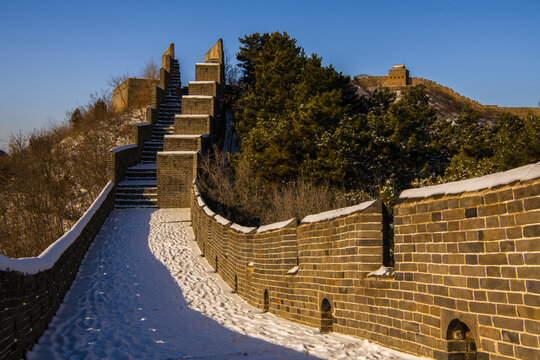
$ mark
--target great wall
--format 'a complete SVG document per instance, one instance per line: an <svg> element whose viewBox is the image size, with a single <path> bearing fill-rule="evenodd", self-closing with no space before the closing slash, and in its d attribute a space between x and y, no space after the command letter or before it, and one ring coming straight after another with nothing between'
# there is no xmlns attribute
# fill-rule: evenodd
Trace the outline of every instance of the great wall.
<svg viewBox="0 0 540 360"><path fill-rule="evenodd" d="M77 273L81 261L104 220L114 207L157 206L163 208L190 208L192 227L199 247L207 261L231 288L251 305L290 320L320 328L321 332L334 331L359 337L399 350L440 360L475 359L481 360L540 359L540 163L488 176L435 186L404 191L394 209L394 221L391 225L384 204L378 199L351 207L254 228L235 224L212 211L197 190L198 159L210 152L210 146L225 128L222 96L224 85L223 50L221 40L205 54L205 62L196 64L195 80L186 88L181 87L180 72L172 44L163 55L159 84L153 85L146 121L134 127L134 143L110 151L108 161L108 184L87 212L73 228L36 259L10 259L0 256L0 358L19 359L35 344L53 317ZM121 106L129 106L129 85L117 91ZM390 248L393 227L394 245ZM392 256L394 267L388 268Z"/></svg>
<svg viewBox="0 0 540 360"><path fill-rule="evenodd" d="M389 87L395 89L402 89L407 86L423 85L433 92L441 94L457 105L462 109L464 106L468 106L472 109L494 120L500 114L506 112L522 117L531 115L540 116L540 109L531 107L500 107L496 105L484 105L477 101L464 96L456 92L452 89L448 87L431 80L419 77L410 77L409 72L404 65L395 65L389 71L388 76L377 76L363 75L354 77L354 83L364 88L370 92L382 87Z"/></svg>

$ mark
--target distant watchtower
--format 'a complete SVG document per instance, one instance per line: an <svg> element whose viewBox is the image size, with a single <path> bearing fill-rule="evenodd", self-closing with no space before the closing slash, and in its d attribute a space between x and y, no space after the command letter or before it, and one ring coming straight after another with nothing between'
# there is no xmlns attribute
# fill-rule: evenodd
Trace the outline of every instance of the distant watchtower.
<svg viewBox="0 0 540 360"><path fill-rule="evenodd" d="M390 86L404 86L410 84L409 75L409 70L407 70L403 64L393 65L393 68L389 70L388 74L387 85Z"/></svg>

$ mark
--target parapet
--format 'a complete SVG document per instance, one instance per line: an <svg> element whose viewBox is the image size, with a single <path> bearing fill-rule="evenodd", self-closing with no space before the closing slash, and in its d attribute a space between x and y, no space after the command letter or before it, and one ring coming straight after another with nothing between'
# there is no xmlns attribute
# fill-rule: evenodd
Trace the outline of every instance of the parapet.
<svg viewBox="0 0 540 360"><path fill-rule="evenodd" d="M224 63L224 59L223 44L221 37L212 48L209 49L205 55L205 63L218 63L222 64Z"/></svg>

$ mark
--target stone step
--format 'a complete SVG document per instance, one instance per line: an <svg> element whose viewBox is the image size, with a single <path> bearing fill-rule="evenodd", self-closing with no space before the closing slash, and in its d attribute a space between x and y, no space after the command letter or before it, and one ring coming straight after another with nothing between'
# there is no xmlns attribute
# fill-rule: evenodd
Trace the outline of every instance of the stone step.
<svg viewBox="0 0 540 360"><path fill-rule="evenodd" d="M115 207L119 207L117 205L121 206L142 207L157 207L157 199L154 201L146 199L125 200L116 199L115 203Z"/></svg>
<svg viewBox="0 0 540 360"><path fill-rule="evenodd" d="M126 173L126 179L139 179L156 178L156 170L153 171L141 172L127 170Z"/></svg>
<svg viewBox="0 0 540 360"><path fill-rule="evenodd" d="M131 187L125 186L121 187L119 186L116 193L117 195L121 194L122 195L130 194L147 195L157 195L157 187Z"/></svg>
<svg viewBox="0 0 540 360"><path fill-rule="evenodd" d="M132 176L126 177L125 181L133 182L146 181L156 181L157 179L156 175L152 176L142 177Z"/></svg>
<svg viewBox="0 0 540 360"><path fill-rule="evenodd" d="M127 179L119 183L119 187L129 187L133 188L150 187L157 187L157 182L158 181L149 179L139 180L129 180Z"/></svg>
<svg viewBox="0 0 540 360"><path fill-rule="evenodd" d="M123 200L144 201L153 201L151 202L157 201L157 193L153 194L145 194L147 195L142 194L122 193L119 194L117 191L116 197L116 201Z"/></svg>

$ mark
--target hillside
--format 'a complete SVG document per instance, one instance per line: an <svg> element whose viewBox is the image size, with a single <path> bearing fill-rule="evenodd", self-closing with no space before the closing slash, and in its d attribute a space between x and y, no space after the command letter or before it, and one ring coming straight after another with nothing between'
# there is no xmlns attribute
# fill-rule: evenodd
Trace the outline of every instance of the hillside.
<svg viewBox="0 0 540 360"><path fill-rule="evenodd" d="M518 116L522 118L531 113L536 116L540 116L540 108L522 107L500 107L496 105L484 105L475 100L470 99L445 86L424 78L410 77L410 85L417 85L421 84L425 86L430 100L430 104L437 112L437 117L442 119L455 120L467 105L480 115L481 122L494 123L501 113L510 113ZM387 80L387 76L357 76L353 79L353 83L359 87L359 94L370 96L376 89L386 86ZM405 86L390 86L399 92L405 88Z"/></svg>
<svg viewBox="0 0 540 360"><path fill-rule="evenodd" d="M137 110L116 114L106 110L100 112L94 104L83 110L79 121L35 132L27 136L13 136L9 145L9 156L0 156L0 254L9 257L26 257L38 255L73 225L80 217L96 197L106 183L107 153L111 148L131 142L132 124L143 121L144 112Z"/></svg>

